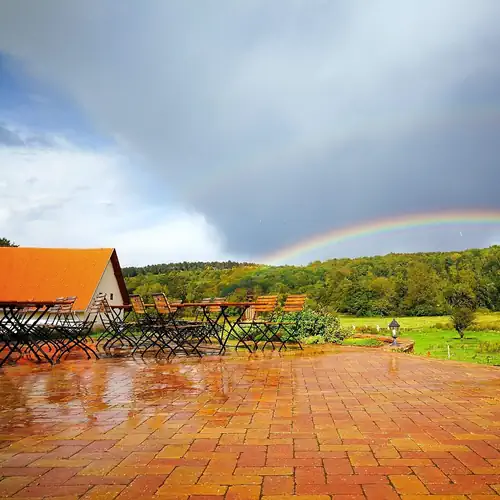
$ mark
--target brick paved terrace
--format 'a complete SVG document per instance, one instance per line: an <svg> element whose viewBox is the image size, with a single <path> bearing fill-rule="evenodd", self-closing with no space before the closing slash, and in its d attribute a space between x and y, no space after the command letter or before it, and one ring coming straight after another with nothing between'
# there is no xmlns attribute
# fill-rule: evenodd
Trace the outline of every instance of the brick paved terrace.
<svg viewBox="0 0 500 500"><path fill-rule="evenodd" d="M229 356L202 360L177 360L171 364L120 359L67 361L55 367L27 365L7 367L0 371L0 497L14 498L115 499L272 499L281 500L291 497L307 499L476 499L487 500L500 494L500 373L497 369L357 348L339 348L320 354L308 349L303 353Z"/></svg>

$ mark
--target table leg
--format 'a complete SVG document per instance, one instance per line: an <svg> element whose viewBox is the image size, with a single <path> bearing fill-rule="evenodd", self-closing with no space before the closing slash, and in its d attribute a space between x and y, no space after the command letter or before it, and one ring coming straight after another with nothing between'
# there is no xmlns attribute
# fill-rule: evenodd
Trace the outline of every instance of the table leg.
<svg viewBox="0 0 500 500"><path fill-rule="evenodd" d="M229 331L223 344L220 353L225 351L227 343L233 333L238 340L238 344L242 343L246 349L250 352L252 352L252 350L246 343L242 336L241 338L236 331L236 328L243 317L245 313L249 306L242 307L241 313L233 324L231 322L226 312L227 306L220 306L223 311L223 315L225 320L229 326Z"/></svg>

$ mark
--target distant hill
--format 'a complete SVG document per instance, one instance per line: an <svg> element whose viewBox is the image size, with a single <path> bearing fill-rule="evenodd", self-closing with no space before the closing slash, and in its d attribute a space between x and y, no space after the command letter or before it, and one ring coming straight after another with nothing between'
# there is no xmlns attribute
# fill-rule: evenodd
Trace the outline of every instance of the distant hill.
<svg viewBox="0 0 500 500"><path fill-rule="evenodd" d="M208 297L228 297L236 300L245 298L248 292L254 295L271 294L307 293L312 306L325 308L342 313L361 316L374 316L404 315L419 316L446 314L449 296L458 292L467 296L480 308L496 311L500 310L500 246L493 246L489 248L452 252L416 253L354 258L334 259L323 262L317 261L305 266L263 266L249 263L225 262L189 262L156 265L139 268L125 268L126 281L130 291L146 295L160 291L173 298L192 301Z"/></svg>
<svg viewBox="0 0 500 500"><path fill-rule="evenodd" d="M127 267L123 268L124 277L132 277L141 274L160 274L172 271L186 271L210 269L232 269L236 267L251 266L255 266L255 264L230 261L220 262L215 261L213 262L188 262L184 261L184 262L150 265L142 267Z"/></svg>

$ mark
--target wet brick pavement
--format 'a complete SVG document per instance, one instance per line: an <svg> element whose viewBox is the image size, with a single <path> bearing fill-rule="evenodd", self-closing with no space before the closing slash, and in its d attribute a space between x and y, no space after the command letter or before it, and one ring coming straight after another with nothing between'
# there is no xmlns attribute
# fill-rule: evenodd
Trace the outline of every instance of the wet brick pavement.
<svg viewBox="0 0 500 500"><path fill-rule="evenodd" d="M285 499L291 497L307 499L482 499L495 498L500 491L500 373L498 369L358 348L338 348L322 354L307 350L303 353L229 356L199 360L177 360L171 364L120 359L66 361L54 368L29 364L0 369L0 498L135 499Z"/></svg>

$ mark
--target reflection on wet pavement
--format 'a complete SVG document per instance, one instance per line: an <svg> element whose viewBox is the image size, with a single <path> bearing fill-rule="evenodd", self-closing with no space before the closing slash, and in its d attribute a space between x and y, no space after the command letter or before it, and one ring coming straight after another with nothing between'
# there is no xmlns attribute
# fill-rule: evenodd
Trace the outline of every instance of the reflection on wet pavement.
<svg viewBox="0 0 500 500"><path fill-rule="evenodd" d="M500 381L497 369L357 348L334 348L322 354L309 348L301 353L238 355L198 359L177 359L174 363L117 359L67 361L54 367L26 365L4 367L0 372L0 497L66 498L259 498L292 496L323 499L336 495L354 495L363 498L396 498L412 495L473 495L496 495L500 490Z"/></svg>

